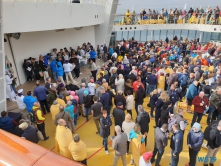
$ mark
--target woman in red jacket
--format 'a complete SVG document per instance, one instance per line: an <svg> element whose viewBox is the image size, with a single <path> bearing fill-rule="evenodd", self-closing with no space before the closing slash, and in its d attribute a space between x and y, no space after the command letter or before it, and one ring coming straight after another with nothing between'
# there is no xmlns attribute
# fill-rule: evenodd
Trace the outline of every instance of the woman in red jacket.
<svg viewBox="0 0 221 166"><path fill-rule="evenodd" d="M204 96L204 92L202 91L193 99L192 103L194 106L194 113L192 121L191 126L197 121L199 124L201 120L205 109L208 108L209 104L208 98Z"/></svg>

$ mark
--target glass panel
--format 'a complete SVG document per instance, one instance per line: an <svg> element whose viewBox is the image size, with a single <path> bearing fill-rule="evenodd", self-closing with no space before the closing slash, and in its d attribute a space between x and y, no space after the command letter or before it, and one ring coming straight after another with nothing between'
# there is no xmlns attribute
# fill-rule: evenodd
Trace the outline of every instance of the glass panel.
<svg viewBox="0 0 221 166"><path fill-rule="evenodd" d="M116 40L118 41L122 40L122 31L117 31L116 34Z"/></svg>
<svg viewBox="0 0 221 166"><path fill-rule="evenodd" d="M159 38L160 30L154 30L154 34L153 39L155 40L159 40Z"/></svg>
<svg viewBox="0 0 221 166"><path fill-rule="evenodd" d="M202 32L198 31L197 31L196 35L196 39L200 38L200 33Z"/></svg>
<svg viewBox="0 0 221 166"><path fill-rule="evenodd" d="M130 38L131 40L133 36L134 38L134 31L129 31L128 41Z"/></svg>
<svg viewBox="0 0 221 166"><path fill-rule="evenodd" d="M135 32L135 40L139 42L140 40L140 31L138 30L136 31Z"/></svg>
<svg viewBox="0 0 221 166"><path fill-rule="evenodd" d="M161 40L165 40L166 38L166 30L161 30L161 34L160 38Z"/></svg>
<svg viewBox="0 0 221 166"><path fill-rule="evenodd" d="M147 30L142 30L141 33L141 42L146 42L146 40Z"/></svg>
<svg viewBox="0 0 221 166"><path fill-rule="evenodd" d="M123 34L122 39L127 40L128 32L129 31L123 31Z"/></svg>
<svg viewBox="0 0 221 166"><path fill-rule="evenodd" d="M174 38L173 34L173 30L168 30L168 32L167 36L169 40L173 40L173 36Z"/></svg>
<svg viewBox="0 0 221 166"><path fill-rule="evenodd" d="M150 41L151 39L151 30L148 30L147 39L147 41Z"/></svg>
<svg viewBox="0 0 221 166"><path fill-rule="evenodd" d="M219 33L217 32L212 32L211 40L219 40Z"/></svg>
<svg viewBox="0 0 221 166"><path fill-rule="evenodd" d="M186 39L187 38L188 30L182 30L181 38L182 37L184 39Z"/></svg>
<svg viewBox="0 0 221 166"><path fill-rule="evenodd" d="M189 34L188 39L190 40L194 40L195 38L195 30L189 30Z"/></svg>
<svg viewBox="0 0 221 166"><path fill-rule="evenodd" d="M180 38L180 34L181 30L175 30L174 35L175 37L176 35L179 40Z"/></svg>
<svg viewBox="0 0 221 166"><path fill-rule="evenodd" d="M204 32L203 39L203 43L207 43L206 42L210 41L210 37L211 33L209 32Z"/></svg>

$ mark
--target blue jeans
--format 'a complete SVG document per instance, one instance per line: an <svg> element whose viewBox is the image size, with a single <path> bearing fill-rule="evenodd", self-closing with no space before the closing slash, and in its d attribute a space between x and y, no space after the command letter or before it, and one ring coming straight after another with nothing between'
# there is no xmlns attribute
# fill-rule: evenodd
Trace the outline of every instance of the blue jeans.
<svg viewBox="0 0 221 166"><path fill-rule="evenodd" d="M74 124L77 125L77 118L79 117L79 113L77 112L78 113L74 114Z"/></svg>
<svg viewBox="0 0 221 166"><path fill-rule="evenodd" d="M209 114L207 118L207 124L209 125L212 121L212 116L214 112L216 109L215 107L211 106L209 106Z"/></svg>
<svg viewBox="0 0 221 166"><path fill-rule="evenodd" d="M179 154L176 154L176 156L173 156L173 150L171 153L171 165L169 166L177 166L179 161Z"/></svg>
<svg viewBox="0 0 221 166"><path fill-rule="evenodd" d="M194 112L193 118L192 121L191 126L193 126L193 124L197 121L197 123L201 123L200 122L202 118L203 114L201 113ZM196 120L196 119L197 119L198 120Z"/></svg>
<svg viewBox="0 0 221 166"><path fill-rule="evenodd" d="M52 72L54 80L55 80L56 83L58 78L57 76L57 72Z"/></svg>
<svg viewBox="0 0 221 166"><path fill-rule="evenodd" d="M88 108L84 107L84 113L86 117L87 122L88 120L88 115L90 112L91 108Z"/></svg>
<svg viewBox="0 0 221 166"><path fill-rule="evenodd" d="M135 109L138 117L138 105L142 105L142 103L139 103L135 102Z"/></svg>
<svg viewBox="0 0 221 166"><path fill-rule="evenodd" d="M103 144L105 148L105 151L109 150L108 149L107 145L108 143L108 137L104 138L103 139Z"/></svg>
<svg viewBox="0 0 221 166"><path fill-rule="evenodd" d="M156 158L155 166L159 166L159 164L164 153L164 149L157 149L156 145L155 145L152 158L151 157L151 162L154 162L155 161L155 157L157 153L157 160Z"/></svg>
<svg viewBox="0 0 221 166"><path fill-rule="evenodd" d="M151 92L155 89L156 89L156 85L149 85L148 88L148 94L149 96Z"/></svg>
<svg viewBox="0 0 221 166"><path fill-rule="evenodd" d="M149 84L146 83L146 94L148 95Z"/></svg>

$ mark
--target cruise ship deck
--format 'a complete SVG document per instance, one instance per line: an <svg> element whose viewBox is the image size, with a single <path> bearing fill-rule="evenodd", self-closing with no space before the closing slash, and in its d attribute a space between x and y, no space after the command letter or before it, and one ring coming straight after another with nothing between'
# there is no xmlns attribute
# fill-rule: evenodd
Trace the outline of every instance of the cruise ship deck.
<svg viewBox="0 0 221 166"><path fill-rule="evenodd" d="M79 134L83 142L85 142L87 147L87 154L88 166L111 166L113 163L114 151L111 146L113 146L111 142L110 137L108 138L109 142L109 155L105 154L104 148L102 145L102 138L96 134L96 126L90 114L89 118L91 119L87 122L85 122L85 118L81 116L79 118L75 133ZM46 134L51 137L46 141L41 141L37 144L56 153L55 144L55 126L50 114L49 112L46 116ZM190 125L192 118L193 114L185 113L184 117L189 123L185 131L184 140L184 147L182 152L180 156L179 166L183 166L188 162L189 156L187 143L187 134L190 129ZM154 118L151 118L151 122L149 124L149 132L147 138L147 144L146 151L153 151L154 147L154 130L153 126L155 126L155 122ZM165 150L164 154L161 161L161 166L167 166L170 161L171 152L170 145L170 141L168 141L168 145ZM26 83L18 87L18 89L23 88L25 95L28 90L33 90L35 87L35 83L34 82L30 83ZM8 101L7 104L8 110L15 110L18 104ZM220 166L221 160L221 152L219 151L217 156L217 160L213 166ZM206 116L203 116L201 123L202 127L202 131L204 131L207 125L206 122ZM205 157L207 150L201 147L198 157ZM146 97L143 104L145 111L149 112L150 108L146 106L149 100L148 97ZM82 75L77 79L80 80L89 74L88 68L84 70ZM127 166L130 166L130 155L126 155L127 162ZM114 121L111 127L111 136L114 136ZM183 102L178 105L185 110L185 102ZM197 160L197 166L203 165L203 163ZM137 118L135 117L136 113L134 108L133 111L133 119ZM122 163L120 159L118 166L122 166ZM98 63L102 65L101 61L96 63ZM114 120L112 117L112 121ZM43 80L42 83L43 86ZM126 110L125 113L126 115Z"/></svg>

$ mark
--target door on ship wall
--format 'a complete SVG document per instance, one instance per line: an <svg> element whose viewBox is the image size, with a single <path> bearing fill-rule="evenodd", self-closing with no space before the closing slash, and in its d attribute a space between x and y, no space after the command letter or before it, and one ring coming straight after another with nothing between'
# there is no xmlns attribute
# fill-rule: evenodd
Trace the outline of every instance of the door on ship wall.
<svg viewBox="0 0 221 166"><path fill-rule="evenodd" d="M116 46L116 33L114 32L112 32L111 35L109 46L113 46L114 49Z"/></svg>

